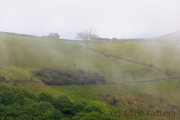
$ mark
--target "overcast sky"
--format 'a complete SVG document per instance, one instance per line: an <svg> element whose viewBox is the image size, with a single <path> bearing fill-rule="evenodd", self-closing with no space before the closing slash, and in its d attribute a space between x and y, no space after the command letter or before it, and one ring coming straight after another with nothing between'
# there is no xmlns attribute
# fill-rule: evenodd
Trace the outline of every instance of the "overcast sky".
<svg viewBox="0 0 180 120"><path fill-rule="evenodd" d="M82 32L89 28L95 29L100 37L117 38L130 38L145 37L143 38L153 37L173 32L180 30L180 0L0 0L0 31L13 32L17 33L21 33L39 36L43 35L47 35L52 32L59 34L61 38L70 39L75 39L77 32Z"/></svg>

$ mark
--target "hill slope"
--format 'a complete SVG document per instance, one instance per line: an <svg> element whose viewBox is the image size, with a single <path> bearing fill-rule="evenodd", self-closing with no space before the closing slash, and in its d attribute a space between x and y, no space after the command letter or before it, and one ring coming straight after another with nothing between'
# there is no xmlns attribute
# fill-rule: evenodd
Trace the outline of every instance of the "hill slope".
<svg viewBox="0 0 180 120"><path fill-rule="evenodd" d="M88 72L97 72L101 75L105 76L108 81L115 82L126 80L130 80L141 79L149 78L164 77L164 74L156 70L149 67L131 63L126 61L122 61L111 57L107 57L93 49L87 47L78 43L74 42L59 40L55 40L38 38L34 38L21 36L1 35L1 46L0 52L2 56L0 59L1 65L1 71L4 75L8 75L12 80L17 79L28 79L33 77L32 72L39 70L43 68L53 68L61 70L71 70L82 69ZM99 43L93 43L102 47L106 46L106 45ZM113 46L114 43L110 44L107 46ZM121 43L117 44L121 46ZM101 50L106 52L105 50L101 49ZM130 53L125 53L128 54ZM134 59L136 58L131 58Z"/></svg>
<svg viewBox="0 0 180 120"><path fill-rule="evenodd" d="M180 86L179 79L171 79L168 81L161 81L146 83L126 84L120 85L116 84L110 85L87 85L81 86L77 85L63 86L47 86L42 83L40 78L36 77L33 73L44 68L51 68L64 71L69 70L77 70L82 69L88 73L96 72L105 77L106 81L116 83L122 82L141 81L159 78L167 78L166 74L152 67L134 63L132 61L149 64L165 70L174 76L178 76L180 71L179 60L180 60L178 43L169 42L169 41L164 42L158 41L128 41L130 42L122 41L111 42L95 41L91 41L88 47L82 42L59 40L46 39L23 36L7 35L0 34L0 75L9 77L10 83L5 85L25 89L38 95L41 92L46 92L52 94L53 96L66 95L73 101L80 99L89 101L94 100L103 101L113 110L121 110L122 112L126 109L132 108L135 110L155 110L159 109L161 110L178 111L180 107L179 100L180 100L179 93ZM124 59L118 59L112 56L118 56ZM162 116L161 119L166 119L166 116ZM22 82L28 80L30 82ZM148 119L152 119L151 115ZM21 82L17 83L19 79ZM33 83L29 80L35 81ZM148 116L144 116L145 119Z"/></svg>
<svg viewBox="0 0 180 120"><path fill-rule="evenodd" d="M175 41L179 41L180 39L180 31L176 31L176 32L171 33L161 36L153 38L151 39L158 40L166 40Z"/></svg>

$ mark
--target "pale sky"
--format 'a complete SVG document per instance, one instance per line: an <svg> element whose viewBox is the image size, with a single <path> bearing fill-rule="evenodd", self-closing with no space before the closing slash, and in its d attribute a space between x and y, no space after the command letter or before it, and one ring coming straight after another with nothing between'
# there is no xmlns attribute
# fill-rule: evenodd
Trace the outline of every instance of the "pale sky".
<svg viewBox="0 0 180 120"><path fill-rule="evenodd" d="M52 32L53 33L58 33L61 38L68 39L75 39L77 32L82 32L88 29L88 28L92 28L96 30L98 35L101 37L114 38L112 37L121 38L144 38L153 37L173 32L180 30L180 0L0 0L0 31L20 33L34 35L38 36L47 35Z"/></svg>

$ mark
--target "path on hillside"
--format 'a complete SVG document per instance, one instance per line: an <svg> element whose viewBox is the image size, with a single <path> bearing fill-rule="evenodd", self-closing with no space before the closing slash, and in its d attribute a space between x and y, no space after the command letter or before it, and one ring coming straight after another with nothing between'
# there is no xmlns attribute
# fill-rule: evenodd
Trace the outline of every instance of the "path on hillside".
<svg viewBox="0 0 180 120"><path fill-rule="evenodd" d="M115 58L129 62L136 64L145 66L150 67L157 70L162 73L166 75L167 77L171 78L172 77L171 73L168 72L163 69L156 66L152 64L149 64L145 63L132 60L128 59L118 56L116 56L109 54L106 53L101 51L97 51L107 57L111 57Z"/></svg>
<svg viewBox="0 0 180 120"><path fill-rule="evenodd" d="M138 80L126 82L121 82L117 83L109 82L105 83L108 85L117 85L128 84L135 83L150 82L165 81L171 80L174 79L174 80L176 79L180 79L180 76L172 76L172 74L168 72L163 69L156 66L152 64L149 64L145 63L132 60L128 59L118 56L116 56L109 54L106 53L101 51L97 51L107 57L111 57L115 58L129 62L136 64L145 66L150 67L159 71L166 75L168 77L163 78L159 78L147 80Z"/></svg>
<svg viewBox="0 0 180 120"><path fill-rule="evenodd" d="M180 76L175 76L173 77L172 77L168 78L170 77L166 78L161 78L146 80L140 80L125 82L117 82L119 83L111 82L107 82L106 85L121 85L126 84L137 83L150 82L164 81L172 80L173 78L173 80L180 79Z"/></svg>

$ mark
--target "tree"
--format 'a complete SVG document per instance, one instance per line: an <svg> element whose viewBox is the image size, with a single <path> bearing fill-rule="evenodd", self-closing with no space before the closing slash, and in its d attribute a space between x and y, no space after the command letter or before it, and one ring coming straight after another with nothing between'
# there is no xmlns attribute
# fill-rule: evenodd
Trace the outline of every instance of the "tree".
<svg viewBox="0 0 180 120"><path fill-rule="evenodd" d="M76 39L80 39L84 40L87 46L88 46L89 39L90 40L99 38L98 37L98 35L96 35L96 31L91 28L90 28L84 32L77 33Z"/></svg>
<svg viewBox="0 0 180 120"><path fill-rule="evenodd" d="M52 95L47 93L41 92L43 93L40 93L38 97L40 101L43 101L52 103L53 99Z"/></svg>
<svg viewBox="0 0 180 120"><path fill-rule="evenodd" d="M60 96L56 98L55 99L53 102L54 107L58 110L62 112L64 114L71 116L71 115L73 111L74 105L73 104L67 96Z"/></svg>

